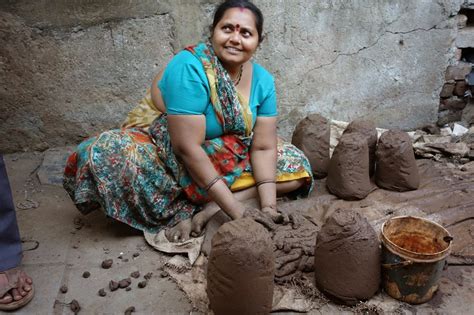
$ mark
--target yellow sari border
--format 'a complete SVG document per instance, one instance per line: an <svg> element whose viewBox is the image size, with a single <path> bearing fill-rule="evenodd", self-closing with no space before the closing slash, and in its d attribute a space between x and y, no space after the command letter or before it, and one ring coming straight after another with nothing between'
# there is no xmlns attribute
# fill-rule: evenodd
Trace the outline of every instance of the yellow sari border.
<svg viewBox="0 0 474 315"><path fill-rule="evenodd" d="M231 191L237 191L249 188L255 185L255 180L250 172L244 172L230 187ZM311 177L306 170L303 170L298 172L292 173L284 173L276 177L277 184L279 182L283 182L306 178L310 179Z"/></svg>

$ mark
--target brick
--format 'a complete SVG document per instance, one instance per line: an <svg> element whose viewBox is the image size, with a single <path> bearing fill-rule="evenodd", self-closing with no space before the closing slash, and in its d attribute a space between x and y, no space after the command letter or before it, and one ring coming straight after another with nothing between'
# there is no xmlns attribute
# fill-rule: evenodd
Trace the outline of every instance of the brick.
<svg viewBox="0 0 474 315"><path fill-rule="evenodd" d="M440 93L440 97L445 98L453 96L453 92L455 88L455 84L449 83L445 83Z"/></svg>
<svg viewBox="0 0 474 315"><path fill-rule="evenodd" d="M463 80L459 81L457 81L455 85L454 91L454 95L456 95L462 97L464 96L464 94L468 88L468 87L467 83Z"/></svg>
<svg viewBox="0 0 474 315"><path fill-rule="evenodd" d="M455 47L454 57L456 61L460 61L462 58L462 49L456 48Z"/></svg>
<svg viewBox="0 0 474 315"><path fill-rule="evenodd" d="M453 98L445 99L441 99L439 109L440 111L445 110L461 110L465 108L468 101L462 98L454 97Z"/></svg>
<svg viewBox="0 0 474 315"><path fill-rule="evenodd" d="M440 111L438 114L438 120L437 122L438 126L443 126L451 122L453 122L460 121L462 116L462 110L443 110L445 111Z"/></svg>
<svg viewBox="0 0 474 315"><path fill-rule="evenodd" d="M445 76L446 81L453 80L464 80L466 76L466 75L470 73L472 67L470 63L462 62L460 62L456 65L452 65L447 67L447 70Z"/></svg>
<svg viewBox="0 0 474 315"><path fill-rule="evenodd" d="M470 26L466 27L459 30L455 40L457 48L470 48L474 47L474 27Z"/></svg>

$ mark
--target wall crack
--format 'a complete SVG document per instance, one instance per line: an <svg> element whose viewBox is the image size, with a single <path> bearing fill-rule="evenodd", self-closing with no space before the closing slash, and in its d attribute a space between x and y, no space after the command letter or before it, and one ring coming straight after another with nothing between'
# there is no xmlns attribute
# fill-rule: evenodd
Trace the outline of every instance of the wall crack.
<svg viewBox="0 0 474 315"><path fill-rule="evenodd" d="M302 77L302 78L306 78L311 72L327 67L333 64L342 56L353 56L358 54L363 51L373 47L378 44L381 38L385 36L387 33L392 34L408 34L421 31L425 31L428 32L436 29L445 29L443 28L438 28L439 23L427 29L423 28L417 28L407 31L401 31L397 32L386 30L371 44L363 47L354 52L342 53L338 53L330 62L319 65L306 71ZM302 79L297 82L297 85L300 85L304 79ZM335 52L340 52L336 50Z"/></svg>

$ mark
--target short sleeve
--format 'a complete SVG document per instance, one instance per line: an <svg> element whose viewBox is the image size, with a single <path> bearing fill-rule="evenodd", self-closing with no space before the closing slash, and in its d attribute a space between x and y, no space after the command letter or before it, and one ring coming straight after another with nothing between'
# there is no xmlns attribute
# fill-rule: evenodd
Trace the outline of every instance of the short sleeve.
<svg viewBox="0 0 474 315"><path fill-rule="evenodd" d="M278 115L277 108L277 103L275 87L274 83L273 78L270 78L266 83L265 85L268 92L266 93L264 98L260 103L260 104L257 108L257 116L264 117L273 117Z"/></svg>
<svg viewBox="0 0 474 315"><path fill-rule="evenodd" d="M182 51L173 58L167 66L162 78L158 84L168 113L172 115L195 115L204 114L209 103L210 96L207 80L203 67L200 61L188 51Z"/></svg>

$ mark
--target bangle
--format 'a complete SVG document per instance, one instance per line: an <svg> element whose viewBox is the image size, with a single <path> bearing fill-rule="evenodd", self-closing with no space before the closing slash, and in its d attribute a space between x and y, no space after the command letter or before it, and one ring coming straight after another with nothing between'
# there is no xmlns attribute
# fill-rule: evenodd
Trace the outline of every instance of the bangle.
<svg viewBox="0 0 474 315"><path fill-rule="evenodd" d="M276 181L274 180L262 180L257 182L256 182L255 186L258 187L261 185L269 183L276 183Z"/></svg>
<svg viewBox="0 0 474 315"><path fill-rule="evenodd" d="M208 192L213 185L222 178L220 177L222 176L218 176L216 177L207 184L203 189L207 192Z"/></svg>

